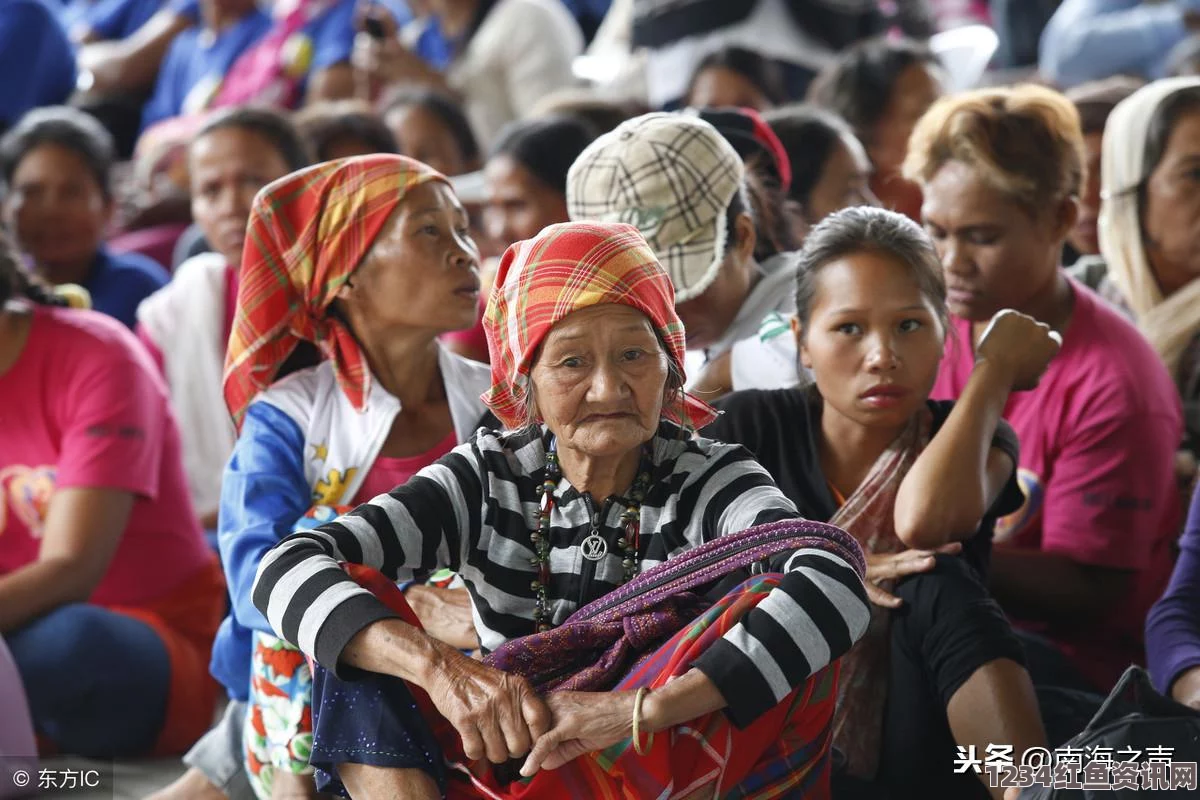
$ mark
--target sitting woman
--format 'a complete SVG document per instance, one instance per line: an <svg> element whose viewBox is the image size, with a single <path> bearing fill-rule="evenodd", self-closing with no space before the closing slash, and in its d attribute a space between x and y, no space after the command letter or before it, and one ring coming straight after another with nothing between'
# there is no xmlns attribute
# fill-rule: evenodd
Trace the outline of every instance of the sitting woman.
<svg viewBox="0 0 1200 800"><path fill-rule="evenodd" d="M473 172L479 168L481 159L478 142L463 109L453 97L430 89L407 86L400 86L385 93L379 104L381 120L393 135L400 153L430 166L449 178Z"/></svg>
<svg viewBox="0 0 1200 800"><path fill-rule="evenodd" d="M216 700L216 686L207 676L207 660L225 600L220 566L205 544L189 500L176 427L164 383L129 329L96 312L65 308L25 271L0 237L0 389L6 423L0 429L0 629L24 683L34 725L44 745L55 750L101 759L182 752L208 727Z"/></svg>
<svg viewBox="0 0 1200 800"><path fill-rule="evenodd" d="M851 206L880 204L869 186L872 168L863 146L846 123L834 114L811 105L792 105L769 112L763 116L780 141L789 158L792 179L788 191L789 201L795 204L806 230L834 212Z"/></svg>
<svg viewBox="0 0 1200 800"><path fill-rule="evenodd" d="M50 284L79 284L89 291L93 308L134 328L138 303L167 283L169 277L164 267L137 253L116 254L105 247L104 238L115 209L110 177L114 157L112 139L100 124L82 111L64 106L31 111L0 142L0 175L6 188L2 202L4 221L20 249L29 256L37 273Z"/></svg>
<svg viewBox="0 0 1200 800"><path fill-rule="evenodd" d="M185 468L193 504L205 529L215 529L222 474L236 439L221 393L225 354L234 317L238 288L238 277L251 203L258 190L271 181L307 166L309 157L293 126L281 113L265 109L247 108L219 114L202 127L189 145L188 171L191 185L191 212L201 232L217 252L199 254L182 263L169 284L145 300L138 308L138 336L160 367L170 389L173 412L180 425Z"/></svg>
<svg viewBox="0 0 1200 800"><path fill-rule="evenodd" d="M835 213L811 232L800 257L795 331L800 357L815 383L803 388L733 393L719 404L725 413L702 432L716 439L746 445L805 517L844 526L866 550L868 590L875 605L873 630L844 659L834 747L844 750L848 775L872 780L888 798L988 796L980 777L953 769L957 745L984 752L991 743L1014 744L1017 763L1027 748L1046 744L1021 645L983 583L996 518L1018 509L1023 499L1015 477L1018 454L1016 435L999 417L1012 391L1031 388L1059 345L1047 327L1017 313L1001 312L980 344L977 364L961 402L929 401L948 327L944 282L936 253L920 229L904 216L878 209L857 208Z"/></svg>
<svg viewBox="0 0 1200 800"><path fill-rule="evenodd" d="M761 263L754 255L759 236L747 187L744 163L735 148L709 123L693 115L652 113L628 121L594 141L574 163L568 176L567 202L571 220L625 221L639 226L673 281L678 314L687 328L687 347L700 352L703 371L693 388L709 397L744 388L777 388L795 385L800 379L786 319L794 310L791 286L795 278L795 260L790 253L778 253Z"/></svg>
<svg viewBox="0 0 1200 800"><path fill-rule="evenodd" d="M787 89L781 65L755 51L735 46L729 46L713 52L703 58L693 71L684 100L685 105L696 107L733 107L748 108L762 112L787 102Z"/></svg>
<svg viewBox="0 0 1200 800"><path fill-rule="evenodd" d="M766 797L789 791L827 797L835 662L864 631L869 617L858 544L837 528L798 519L794 506L742 448L689 437L687 428L712 421L712 408L682 392L683 328L673 310L671 281L636 228L621 224L571 223L551 227L506 252L486 314L493 383L486 399L506 430L484 430L405 484L315 531L291 536L263 558L253 597L278 632L316 658L313 763L356 797L484 797L659 796L679 788L716 796L751 786ZM475 627L487 656L482 664L424 634L390 582L446 566L459 570L471 594ZM338 562L365 565L384 574L349 568L371 591L358 587Z"/></svg>
<svg viewBox="0 0 1200 800"><path fill-rule="evenodd" d="M1195 454L1200 452L1200 279L1200 240L1192 226L1200 210L1200 183L1194 181L1191 166L1200 155L1200 78L1179 78L1151 83L1120 103L1112 112L1103 139L1102 201L1099 226L1102 263L1081 274L1102 294L1118 303L1127 303L1141 332L1150 342L1171 375L1182 398L1185 424L1183 448L1189 455L1180 460L1181 476L1189 482L1195 473Z"/></svg>
<svg viewBox="0 0 1200 800"><path fill-rule="evenodd" d="M901 212L915 220L920 219L921 199L920 188L903 176L902 167L914 125L943 92L943 76L938 60L927 45L910 40L879 37L861 42L846 50L816 78L808 93L808 100L836 113L850 124L856 136L866 147L873 169L870 182L871 190L885 208Z"/></svg>
<svg viewBox="0 0 1200 800"><path fill-rule="evenodd" d="M394 136L366 100L346 99L312 104L294 114L292 121L317 163L362 155L386 153L399 154L400 150Z"/></svg>
<svg viewBox="0 0 1200 800"><path fill-rule="evenodd" d="M1025 633L1028 665L1035 684L1106 693L1130 663L1144 663L1143 628L1148 608L1162 592L1171 568L1170 543L1178 531L1179 504L1173 474L1174 453L1181 437L1179 398L1165 369L1143 337L1119 313L1059 269L1063 243L1074 226L1083 170L1083 144L1077 113L1065 96L1039 86L969 92L938 102L916 127L905 170L924 187L924 222L940 255L954 321L933 398L962 398L970 391L983 333L998 310L1012 308L1046 323L1063 337L1063 347L1035 390L1011 395L1002 412L1022 442L1018 475L1026 500L1022 509L998 522L989 585L1003 609ZM1052 743L1077 732L1087 720L1076 719L1056 732L1053 716L1042 707Z"/></svg>
<svg viewBox="0 0 1200 800"><path fill-rule="evenodd" d="M311 674L302 654L275 637L251 601L251 583L262 556L305 519L331 518L336 508L362 503L405 482L416 472L470 437L486 411L479 396L488 386L488 368L454 355L438 344L438 333L471 326L478 312L478 253L465 231L465 213L441 174L401 156L377 155L324 163L277 181L261 193L250 225L225 380L225 400L241 431L223 481L219 535L233 606L214 643L212 670L232 698L225 717L184 759L193 768L162 797L189 797L221 791L231 795L248 778L258 798L315 794L308 757L311 746ZM416 585L407 594L428 628L460 648L477 648L463 592L453 594ZM313 353L314 344L327 359L284 376Z"/></svg>

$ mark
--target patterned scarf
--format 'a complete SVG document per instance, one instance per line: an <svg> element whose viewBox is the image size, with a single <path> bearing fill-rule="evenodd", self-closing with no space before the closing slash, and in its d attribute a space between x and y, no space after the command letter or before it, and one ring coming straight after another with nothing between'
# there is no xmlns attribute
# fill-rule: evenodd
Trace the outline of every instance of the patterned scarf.
<svg viewBox="0 0 1200 800"><path fill-rule="evenodd" d="M846 770L853 775L869 779L875 777L882 741L883 712L886 700L890 662L890 629L892 617L890 610L871 604L871 619L867 632L842 659L837 710L834 722L834 745L846 757ZM908 549L894 531L894 511L898 489L930 437L932 415L926 405L907 428L878 458L866 478L828 522L852 534L867 554L892 554ZM885 591L890 591L894 583L887 581L878 584Z"/></svg>
<svg viewBox="0 0 1200 800"><path fill-rule="evenodd" d="M1136 316L1138 326L1165 363L1171 375L1178 380L1182 357L1200 328L1200 280L1193 280L1170 297L1164 298L1146 256L1142 231L1139 187L1149 178L1148 165L1144 163L1149 128L1158 108L1176 93L1200 86L1200 77L1182 77L1152 82L1118 104L1109 117L1103 139L1102 168L1102 204L1098 227L1100 248L1112 279L1121 290Z"/></svg>
<svg viewBox="0 0 1200 800"><path fill-rule="evenodd" d="M339 385L356 410L364 409L371 377L360 348L349 329L328 312L338 292L361 263L392 214L412 188L431 181L446 181L444 176L424 164L398 155L369 155L323 163L292 174L265 187L254 200L241 270L237 307L226 358L224 388L226 403L239 429L246 409L258 393L272 384L282 364L301 341L313 342L334 364Z"/></svg>
<svg viewBox="0 0 1200 800"><path fill-rule="evenodd" d="M530 372L538 349L553 326L574 311L601 304L621 304L645 313L664 344L669 358L683 375L685 342L683 325L674 310L674 293L671 281L637 228L627 224L576 222L550 225L532 239L511 245L502 258L483 320L490 354L493 386L482 398L505 426L512 429L523 423L522 412L528 396ZM699 429L715 418L716 410L702 401L682 393L677 402L664 406L663 415L681 426Z"/></svg>

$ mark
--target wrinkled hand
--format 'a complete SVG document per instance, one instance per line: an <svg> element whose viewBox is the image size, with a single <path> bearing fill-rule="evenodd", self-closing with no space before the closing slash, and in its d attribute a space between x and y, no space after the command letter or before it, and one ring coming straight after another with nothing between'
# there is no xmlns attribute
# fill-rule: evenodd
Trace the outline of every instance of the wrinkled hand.
<svg viewBox="0 0 1200 800"><path fill-rule="evenodd" d="M1061 336L1047 325L1012 309L1004 309L995 314L982 335L976 348L977 359L984 360L1002 369L1009 378L1013 391L1024 391L1034 389L1050 362L1062 346Z"/></svg>
<svg viewBox="0 0 1200 800"><path fill-rule="evenodd" d="M454 727L460 735L466 757L472 760L485 758L496 764L525 755L550 727L553 719L548 707L523 678L492 668L446 647L423 686L438 710Z"/></svg>
<svg viewBox="0 0 1200 800"><path fill-rule="evenodd" d="M405 590L405 598L419 619L426 634L462 650L478 650L479 644L473 620L470 596L466 589L450 589L414 583Z"/></svg>
<svg viewBox="0 0 1200 800"><path fill-rule="evenodd" d="M877 586L880 581L897 579L910 575L930 571L935 565L935 553L956 554L961 552L962 546L960 542L953 542L933 550L920 550L914 549L892 554L867 554L866 559L867 564L865 584L870 601L879 606L892 609L901 607L904 601Z"/></svg>
<svg viewBox="0 0 1200 800"><path fill-rule="evenodd" d="M586 753L604 749L630 736L632 729L632 717L636 693L628 691L594 692L576 692L564 691L547 695L546 702L553 717L553 726L537 740L521 771L522 776L530 777L541 769L555 769Z"/></svg>

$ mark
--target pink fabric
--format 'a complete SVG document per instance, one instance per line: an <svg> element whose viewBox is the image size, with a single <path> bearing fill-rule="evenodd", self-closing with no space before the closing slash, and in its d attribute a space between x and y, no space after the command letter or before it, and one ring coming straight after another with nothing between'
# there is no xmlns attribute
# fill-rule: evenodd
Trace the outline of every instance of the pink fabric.
<svg viewBox="0 0 1200 800"><path fill-rule="evenodd" d="M377 457L372 465L351 505L360 505L405 483L420 470L451 451L458 443L455 431L451 430L444 439L428 451L414 456L399 458Z"/></svg>
<svg viewBox="0 0 1200 800"><path fill-rule="evenodd" d="M167 223L123 233L109 239L108 246L111 251L117 253L135 252L153 259L169 272L173 271L174 248L180 236L189 227L187 223Z"/></svg>
<svg viewBox="0 0 1200 800"><path fill-rule="evenodd" d="M1168 544L1178 531L1180 509L1172 462L1182 434L1181 410L1177 390L1153 350L1134 328L1089 290L1072 281L1076 306L1060 352L1035 391L1012 394L1003 414L1018 434L1021 447L1018 478L1027 500L1021 510L997 522L996 548L1010 547L1059 553L1081 564L1137 571L1134 587L1112 617L1096 627L1033 628L1055 641L1086 676L1102 687L1111 687L1130 662L1143 663L1143 624L1151 604L1162 592L1172 567ZM970 323L955 319L958 342L951 336L932 397L952 400L961 394L973 365Z"/></svg>
<svg viewBox="0 0 1200 800"><path fill-rule="evenodd" d="M96 312L40 307L34 313L29 339L15 365L0 380L0 492L0 574L11 571L36 560L45 515L55 488L80 487L110 488L132 492L137 496L129 522L108 570L89 601L99 605L141 607L169 593L184 581L209 566L210 557L191 506L182 464L179 435L169 409L165 382L131 332L118 323Z"/></svg>

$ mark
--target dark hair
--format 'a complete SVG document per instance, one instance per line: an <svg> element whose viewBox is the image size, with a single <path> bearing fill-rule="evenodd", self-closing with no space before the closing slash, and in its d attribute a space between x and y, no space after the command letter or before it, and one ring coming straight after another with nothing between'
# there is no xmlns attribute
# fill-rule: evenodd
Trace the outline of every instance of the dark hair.
<svg viewBox="0 0 1200 800"><path fill-rule="evenodd" d="M49 144L65 148L77 154L84 162L106 200L112 197L110 175L115 155L113 137L95 118L84 112L68 106L52 106L29 111L0 141L0 172L6 185L11 184L13 176L23 159L38 147Z"/></svg>
<svg viewBox="0 0 1200 800"><path fill-rule="evenodd" d="M477 162L480 157L480 148L470 123L461 105L448 95L431 89L406 86L401 86L385 94L378 105L381 119L395 110L412 106L418 107L436 116L449 130L465 161L471 163Z"/></svg>
<svg viewBox="0 0 1200 800"><path fill-rule="evenodd" d="M590 124L598 136L609 132L627 120L649 113L649 107L636 101L611 99L596 95L594 91L586 89L569 88L558 90L545 97L535 105L533 111L528 115L530 118L561 115L570 116L583 120Z"/></svg>
<svg viewBox="0 0 1200 800"><path fill-rule="evenodd" d="M854 134L848 124L834 113L810 104L797 104L767 112L763 117L775 132L788 155L792 171L792 179L788 195L806 208L812 192L820 180L826 166L838 143L847 137L854 138Z"/></svg>
<svg viewBox="0 0 1200 800"><path fill-rule="evenodd" d="M799 256L795 296L797 315L802 332L807 332L820 271L834 261L854 253L874 253L890 257L909 269L922 294L934 303L936 314L945 331L950 331L946 299L946 289L940 261L933 244L921 228L905 215L879 208L862 206L844 209L829 215L809 232Z"/></svg>
<svg viewBox="0 0 1200 800"><path fill-rule="evenodd" d="M875 126L884 115L899 77L908 68L915 65L939 65L938 59L928 45L909 39L892 39L877 37L859 43L844 51L816 77L808 92L809 101L835 112L845 119L860 139L867 141L872 137Z"/></svg>
<svg viewBox="0 0 1200 800"><path fill-rule="evenodd" d="M1148 126L1144 152L1144 165L1141 184L1142 186L1157 167L1165 152L1171 134L1178 120L1186 114L1200 111L1200 86L1190 86L1170 94L1155 110Z"/></svg>
<svg viewBox="0 0 1200 800"><path fill-rule="evenodd" d="M745 200L739 190L727 210L727 248L732 247L736 234L736 218L745 209L747 199L749 204L749 212L754 224L756 235L754 256L757 261L762 262L779 254L797 250L802 245L793 218L794 210L788 206L787 196L776 182L763 174L761 168L752 159L747 165L745 176Z"/></svg>
<svg viewBox="0 0 1200 800"><path fill-rule="evenodd" d="M1081 84L1066 92L1066 96L1075 106L1079 114L1082 134L1102 134L1110 114L1117 105L1144 85L1143 81L1133 78L1119 76Z"/></svg>
<svg viewBox="0 0 1200 800"><path fill-rule="evenodd" d="M65 307L69 304L66 299L59 296L37 276L24 267L15 249L5 233L0 229L0 310L11 299L21 297L40 305Z"/></svg>
<svg viewBox="0 0 1200 800"><path fill-rule="evenodd" d="M710 53L701 60L694 70L688 84L685 97L690 98L698 77L706 70L716 68L724 69L736 73L751 83L773 104L781 104L789 100L781 67L778 63L752 50L736 46L727 46Z"/></svg>
<svg viewBox="0 0 1200 800"><path fill-rule="evenodd" d="M567 115L558 115L513 122L502 128L488 158L503 156L511 157L543 183L565 195L568 173L573 163L597 135L591 125L579 118Z"/></svg>
<svg viewBox="0 0 1200 800"><path fill-rule="evenodd" d="M272 145L292 172L308 167L312 162L312 156L293 122L284 114L271 108L252 106L234 108L217 113L206 121L193 138L193 142L216 131L232 129L244 130L260 136Z"/></svg>
<svg viewBox="0 0 1200 800"><path fill-rule="evenodd" d="M399 153L399 147L394 136L366 102L357 100L341 100L318 103L311 105L296 113L293 118L297 130L318 162L330 161L334 157L330 150L341 140L354 139L365 142L373 153Z"/></svg>

